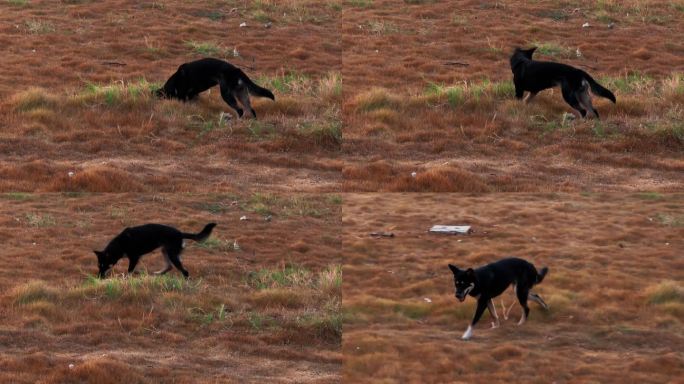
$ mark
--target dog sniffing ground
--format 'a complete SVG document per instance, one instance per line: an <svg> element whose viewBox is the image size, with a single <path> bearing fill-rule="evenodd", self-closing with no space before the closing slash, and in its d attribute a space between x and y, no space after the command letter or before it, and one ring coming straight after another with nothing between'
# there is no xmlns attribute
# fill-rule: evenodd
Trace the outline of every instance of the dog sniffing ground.
<svg viewBox="0 0 684 384"><path fill-rule="evenodd" d="M107 2L85 1L4 1L0 2L0 44L4 47L0 86L0 191L173 192L240 191L256 189L274 191L322 192L338 190L341 170L339 155L342 136L340 119L341 81L341 62L337 23L341 10L326 2L304 0L280 2L209 1ZM200 94L195 102L185 103L174 100L159 100L151 95L183 63L205 57L217 57L241 67L252 80L275 93L276 103L268 99L252 100L260 119L237 119L237 114L221 99L219 87Z"/></svg>
<svg viewBox="0 0 684 384"><path fill-rule="evenodd" d="M343 290L344 294L343 381L359 383L374 382L434 383L457 382L525 382L536 383L615 382L672 383L684 375L684 278L681 251L684 247L684 196L680 194L499 194L472 196L456 194L346 194L343 212L345 260ZM537 265L550 268L542 283L532 288L550 306L547 312L535 303L530 303L530 314L524 325L516 326L522 311L517 303L498 328L490 330L492 319L486 311L469 341L460 340L476 308L472 296L461 303L454 297L454 284L449 262L463 268L481 266L508 256L521 257ZM473 226L471 235L435 235L426 232L434 224ZM493 301L501 317L501 298L507 307L517 299L510 288ZM370 232L393 232L394 237L370 237Z"/></svg>
<svg viewBox="0 0 684 384"><path fill-rule="evenodd" d="M76 381L104 383L224 383L321 383L338 382L341 363L340 344L342 327L341 306L340 197L333 195L241 195L29 194L0 194L0 354L0 382L15 383L72 383ZM124 228L147 222L167 223L184 229L199 229L210 221L218 223L207 240L199 243L187 241L182 260L191 277L187 281L175 270L163 276L136 275L124 278L128 261L121 260L107 279L97 279L98 265L93 250L101 249ZM151 273L166 265L160 251L144 256L135 270Z"/></svg>

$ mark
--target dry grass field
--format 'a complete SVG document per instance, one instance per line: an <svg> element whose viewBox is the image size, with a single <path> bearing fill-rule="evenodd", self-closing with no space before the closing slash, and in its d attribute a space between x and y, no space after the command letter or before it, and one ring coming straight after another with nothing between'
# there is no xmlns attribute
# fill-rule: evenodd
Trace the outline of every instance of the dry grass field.
<svg viewBox="0 0 684 384"><path fill-rule="evenodd" d="M492 194L480 196L445 194L346 195L343 212L344 278L343 382L410 383L518 383L681 383L684 372L684 199L683 194ZM510 318L497 329L490 329L490 317L486 312L467 343L460 338L475 310L473 297L460 304L454 297L452 275L447 266L448 262L462 267L479 266L512 254L551 269L543 282L534 289L550 306L548 313L532 302L529 321L519 328L516 324L521 312L519 306L513 309ZM433 224L472 224L475 233L464 236L436 235L426 233ZM375 239L368 234L377 231L392 231L396 237ZM501 296L507 305L515 299L511 289Z"/></svg>
<svg viewBox="0 0 684 384"><path fill-rule="evenodd" d="M504 191L681 191L681 175L684 170L684 48L684 4L679 0L523 1L348 0L342 12L342 50L344 145L343 191L499 192ZM538 46L537 59L563 62L586 70L616 94L617 106L602 98L596 102L602 120L574 121L563 117L570 110L557 90L542 92L529 106L515 100L508 58L514 46Z"/></svg>
<svg viewBox="0 0 684 384"><path fill-rule="evenodd" d="M341 69L339 23L341 7L338 1L284 0L253 1L227 0L180 1L0 0L0 44L3 48L0 79L0 191L172 192L177 191L233 191L267 189L273 191L330 191L338 189L342 165L338 158L341 141ZM252 79L273 91L277 100L254 99L259 120L239 120L219 96L218 87L200 96L198 102L163 101L150 97L150 90L163 84L181 63L208 56L222 58L242 67Z"/></svg>
<svg viewBox="0 0 684 384"><path fill-rule="evenodd" d="M161 194L140 196L135 194L35 194L13 193L0 196L0 382L11 383L322 383L339 382L341 330L341 257L340 244L341 199L333 195L249 195ZM196 232L209 222L218 223L211 237L201 244L187 241L183 261L191 276L187 281L175 270L162 277L146 275L164 265L158 251L144 257L137 269L144 273L125 278L126 259L115 266L116 276L103 280L96 279L97 265L92 249L101 249L125 227L150 222L168 223L188 232Z"/></svg>

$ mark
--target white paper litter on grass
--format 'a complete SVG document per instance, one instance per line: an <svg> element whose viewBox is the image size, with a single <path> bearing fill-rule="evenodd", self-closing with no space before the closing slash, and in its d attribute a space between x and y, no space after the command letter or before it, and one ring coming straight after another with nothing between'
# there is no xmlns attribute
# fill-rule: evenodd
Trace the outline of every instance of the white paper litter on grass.
<svg viewBox="0 0 684 384"><path fill-rule="evenodd" d="M469 234L471 231L471 226L464 226L442 225L433 225L428 232L432 233L453 234Z"/></svg>

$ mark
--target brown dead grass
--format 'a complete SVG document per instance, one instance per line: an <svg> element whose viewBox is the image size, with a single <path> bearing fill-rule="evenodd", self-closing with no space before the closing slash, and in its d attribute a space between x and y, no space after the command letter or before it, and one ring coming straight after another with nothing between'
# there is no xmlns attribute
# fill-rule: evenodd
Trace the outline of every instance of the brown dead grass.
<svg viewBox="0 0 684 384"><path fill-rule="evenodd" d="M0 381L17 383L118 382L146 383L171 381L184 383L243 382L337 382L340 363L341 322L340 211L339 197L322 195L266 195L96 194L86 193L52 194L0 193L0 240L4 246L0 258L0 298L3 333L0 337ZM167 223L191 232L211 221L219 223L211 237L202 244L187 242L183 260L192 277L187 281L174 271L162 278L149 276L122 277L128 262L119 262L112 277L103 281L93 277L98 267L92 250L101 248L124 227L149 222ZM162 262L157 251L143 258L138 268L141 272L158 270ZM281 245L305 240L308 247L306 254Z"/></svg>
<svg viewBox="0 0 684 384"><path fill-rule="evenodd" d="M682 8L671 2L643 1L621 2L581 2L571 5L560 2L546 1L526 3L507 1L486 4L480 1L444 2L426 1L408 2L397 0L352 3L343 13L344 147L347 163L343 172L343 191L442 191L473 192L469 182L436 182L423 188L385 175L423 170L439 172L446 165L469 174L490 191L565 191L594 190L629 191L642 190L681 191L680 175L684 169L684 128L682 124L682 75L684 67L681 45L673 37L684 33ZM569 121L562 116L570 111L557 90L543 92L528 106L514 99L508 58L514 46L540 45L539 59L565 62L588 71L617 95L617 106L598 98L595 102L603 120ZM581 28L588 21L590 28Z"/></svg>
<svg viewBox="0 0 684 384"><path fill-rule="evenodd" d="M345 324L343 339L343 381L365 383L517 382L522 377L533 383L612 382L617 377L626 382L674 383L684 372L682 305L683 263L680 252L684 244L684 231L662 217L680 217L684 210L684 197L680 194L498 194L469 196L461 194L346 194L343 217L345 259L343 284ZM498 329L489 329L491 317L485 313L468 343L460 339L474 312L475 300L471 298L460 304L453 296L453 281L447 263L468 267L482 265L507 256L523 257L539 267L548 266L551 272L535 290L550 306L548 313L532 302L529 321L519 328L516 324L521 313L518 305ZM465 236L442 236L425 233L434 224L472 224L475 233ZM501 299L509 306L515 299L510 289L494 301L501 317ZM369 232L392 231L394 238L372 238Z"/></svg>

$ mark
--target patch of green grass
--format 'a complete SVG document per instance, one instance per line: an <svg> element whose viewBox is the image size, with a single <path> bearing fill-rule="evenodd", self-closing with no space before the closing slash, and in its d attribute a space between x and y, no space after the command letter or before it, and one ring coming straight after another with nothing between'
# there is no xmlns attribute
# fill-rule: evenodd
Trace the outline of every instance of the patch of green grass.
<svg viewBox="0 0 684 384"><path fill-rule="evenodd" d="M304 74L292 71L277 76L269 77L263 76L257 78L257 83L266 88L277 91L279 93L310 93L312 89L312 79L308 76Z"/></svg>
<svg viewBox="0 0 684 384"><path fill-rule="evenodd" d="M234 241L212 237L210 237L203 241L195 243L195 247L211 250L216 250L221 252L225 252L236 251Z"/></svg>
<svg viewBox="0 0 684 384"><path fill-rule="evenodd" d="M46 214L26 213L25 218L27 224L33 227L47 227L56 225L56 221L52 215Z"/></svg>
<svg viewBox="0 0 684 384"><path fill-rule="evenodd" d="M373 4L373 0L348 0L348 5L359 8L367 8L372 6Z"/></svg>
<svg viewBox="0 0 684 384"><path fill-rule="evenodd" d="M247 124L247 128L253 140L262 140L269 139L276 135L277 131L276 130L275 124L267 122L261 120L251 119Z"/></svg>
<svg viewBox="0 0 684 384"><path fill-rule="evenodd" d="M637 72L632 72L620 77L602 77L600 83L610 89L616 89L624 93L631 93L654 88L655 80L650 76Z"/></svg>
<svg viewBox="0 0 684 384"><path fill-rule="evenodd" d="M563 46L557 43L553 42L548 42L544 43L540 42L532 42L530 45L538 47L535 53L549 56L560 57L568 57L572 56L573 52L571 48Z"/></svg>
<svg viewBox="0 0 684 384"><path fill-rule="evenodd" d="M21 285L16 286L10 290L10 297L12 297L14 305L25 305L40 301L46 301L51 302L56 301L60 293L43 281L32 281Z"/></svg>
<svg viewBox="0 0 684 384"><path fill-rule="evenodd" d="M55 32L56 30L55 26L51 22L38 20L28 20L25 22L25 26L28 32L32 34L45 34Z"/></svg>
<svg viewBox="0 0 684 384"><path fill-rule="evenodd" d="M34 198L34 195L30 193L20 192L10 192L8 193L4 193L0 194L0 198L1 197L5 199L19 201L24 201L29 200Z"/></svg>
<svg viewBox="0 0 684 384"><path fill-rule="evenodd" d="M199 133L197 134L197 138L200 138L209 133L216 130L221 130L226 128L229 126L230 116L228 113L221 112L217 119L208 119L201 115L194 115L188 116L188 127L199 130Z"/></svg>
<svg viewBox="0 0 684 384"><path fill-rule="evenodd" d="M300 316L296 319L296 324L298 328L308 329L312 330L315 337L332 341L339 341L342 335L343 321L343 315L338 311L325 311L327 312L315 314L307 314Z"/></svg>
<svg viewBox="0 0 684 384"><path fill-rule="evenodd" d="M564 21L568 19L569 19L569 15L562 9L550 9L548 10L543 10L537 13L537 16L544 18L548 18L551 19L555 21Z"/></svg>
<svg viewBox="0 0 684 384"><path fill-rule="evenodd" d="M661 224L674 227L684 227L684 215L673 215L660 213L656 215L656 218Z"/></svg>
<svg viewBox="0 0 684 384"><path fill-rule="evenodd" d="M7 0L6 2L11 5L18 6L25 6L29 4L28 0Z"/></svg>
<svg viewBox="0 0 684 384"><path fill-rule="evenodd" d="M215 56L220 54L224 51L221 47L216 44L212 42L187 41L185 42L186 46L190 48L196 53L205 56Z"/></svg>
<svg viewBox="0 0 684 384"><path fill-rule="evenodd" d="M648 303L652 305L659 305L673 302L676 303L684 303L684 287L675 281L668 280L647 288L646 293Z"/></svg>
<svg viewBox="0 0 684 384"><path fill-rule="evenodd" d="M150 100L153 91L161 87L160 83L149 83L146 79L142 78L137 81L128 83L120 82L109 84L86 83L85 87L80 93L73 97L73 100L82 103L102 103L108 106L116 106L126 104L136 104L143 100Z"/></svg>
<svg viewBox="0 0 684 384"><path fill-rule="evenodd" d="M399 27L395 24L393 22L381 20L369 20L365 25L368 30L373 34L380 35L386 35L399 33L400 31Z"/></svg>
<svg viewBox="0 0 684 384"><path fill-rule="evenodd" d="M258 290L275 288L292 287L312 287L314 283L314 274L309 270L300 266L292 264L288 264L280 268L268 268L250 272L247 276L247 283L251 286Z"/></svg>
<svg viewBox="0 0 684 384"><path fill-rule="evenodd" d="M88 297L95 296L105 297L108 299L116 299L125 295L133 297L142 296L157 292L192 292L196 291L201 283L201 280L192 280L186 279L182 276L168 273L164 275L152 275L142 274L130 275L122 277L112 277L104 279L100 279L95 276L89 275L80 287L83 295Z"/></svg>
<svg viewBox="0 0 684 384"><path fill-rule="evenodd" d="M337 205L341 205L343 202L343 198L339 195L327 195L326 198L327 202L331 204Z"/></svg>
<svg viewBox="0 0 684 384"><path fill-rule="evenodd" d="M262 314L258 312L248 312L247 319L250 325L253 329L258 331L267 328L273 328L278 326L278 322L272 317L268 315Z"/></svg>
<svg viewBox="0 0 684 384"><path fill-rule="evenodd" d="M225 323L228 319L228 312L225 304L219 304L216 309L208 310L204 310L201 308L191 308L188 310L190 318L200 322L204 325L209 325L213 323Z"/></svg>
<svg viewBox="0 0 684 384"><path fill-rule="evenodd" d="M199 203L194 206L195 208L200 210L209 212L213 214L220 214L226 211L227 209L224 203L219 203L203 202Z"/></svg>
<svg viewBox="0 0 684 384"><path fill-rule="evenodd" d="M301 124L298 128L299 132L314 139L315 144L318 146L328 146L338 148L342 142L342 122L339 120L328 120L326 121L314 121Z"/></svg>
<svg viewBox="0 0 684 384"><path fill-rule="evenodd" d="M636 194L637 197L646 200L650 200L654 201L657 200L661 200L665 197L663 195L657 192L644 192Z"/></svg>

